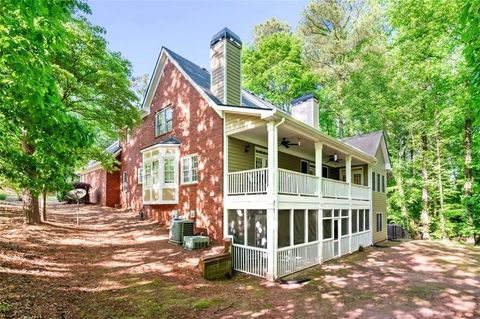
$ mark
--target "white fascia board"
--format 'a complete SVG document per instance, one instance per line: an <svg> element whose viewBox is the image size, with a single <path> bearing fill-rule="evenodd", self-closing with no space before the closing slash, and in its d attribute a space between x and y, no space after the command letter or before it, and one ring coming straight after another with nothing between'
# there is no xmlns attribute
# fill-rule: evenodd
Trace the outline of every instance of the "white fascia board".
<svg viewBox="0 0 480 319"><path fill-rule="evenodd" d="M195 83L178 64L162 46L162 49L157 60L152 77L148 86L146 95L142 105L141 111L143 111L142 118L150 114L150 106L159 83L163 73L166 60L168 58L170 62L174 64L177 69L198 92L217 113L221 118L222 116L221 111L217 109L217 104L206 94L204 90Z"/></svg>
<svg viewBox="0 0 480 319"><path fill-rule="evenodd" d="M391 166L390 159L386 145L385 138L383 135L382 138L380 142L380 144L384 158L385 162L385 169L387 170L391 170Z"/></svg>
<svg viewBox="0 0 480 319"><path fill-rule="evenodd" d="M263 119L265 119L273 115L275 111L273 110L266 110L254 108L242 107L228 106L224 106L218 105L217 109L226 113L234 114L249 115L258 116L262 118Z"/></svg>
<svg viewBox="0 0 480 319"><path fill-rule="evenodd" d="M168 52L163 49L162 50L162 51L176 67L181 73L190 83L199 93L215 111L222 119L223 114L221 110L218 109L218 105L206 94L204 90L195 83L191 78L178 64L169 54Z"/></svg>

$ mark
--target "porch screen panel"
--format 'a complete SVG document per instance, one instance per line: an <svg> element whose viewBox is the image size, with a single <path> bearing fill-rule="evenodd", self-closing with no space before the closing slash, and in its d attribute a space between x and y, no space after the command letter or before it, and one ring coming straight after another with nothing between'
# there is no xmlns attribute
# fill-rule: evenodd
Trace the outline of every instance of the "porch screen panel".
<svg viewBox="0 0 480 319"><path fill-rule="evenodd" d="M234 237L233 243L238 244L244 245L245 234L244 231L245 230L244 223L244 211L242 210L236 210L230 209L232 210L228 210L228 234Z"/></svg>
<svg viewBox="0 0 480 319"><path fill-rule="evenodd" d="M318 229L317 231L318 226L317 217L318 211L316 210L309 210L308 213L308 241L310 242L318 240L318 233L317 235Z"/></svg>
<svg viewBox="0 0 480 319"><path fill-rule="evenodd" d="M247 210L247 234L248 234L247 238L248 242L247 245L249 246L261 248L267 248L267 219L266 210Z"/></svg>
<svg viewBox="0 0 480 319"><path fill-rule="evenodd" d="M343 209L341 212L341 218L342 216L341 223L341 235L348 235L349 233L349 212L347 209Z"/></svg>
<svg viewBox="0 0 480 319"><path fill-rule="evenodd" d="M279 210L278 213L278 248L280 248L290 246L290 210Z"/></svg>
<svg viewBox="0 0 480 319"><path fill-rule="evenodd" d="M294 210L294 245L301 244L305 242L305 211L303 210Z"/></svg>
<svg viewBox="0 0 480 319"><path fill-rule="evenodd" d="M324 210L323 213L324 217L322 222L323 226L323 239L331 239L332 237L332 210Z"/></svg>
<svg viewBox="0 0 480 319"><path fill-rule="evenodd" d="M364 230L364 210L359 210L359 232L365 231Z"/></svg>
<svg viewBox="0 0 480 319"><path fill-rule="evenodd" d="M357 233L358 231L357 224L358 210L352 209L352 234Z"/></svg>

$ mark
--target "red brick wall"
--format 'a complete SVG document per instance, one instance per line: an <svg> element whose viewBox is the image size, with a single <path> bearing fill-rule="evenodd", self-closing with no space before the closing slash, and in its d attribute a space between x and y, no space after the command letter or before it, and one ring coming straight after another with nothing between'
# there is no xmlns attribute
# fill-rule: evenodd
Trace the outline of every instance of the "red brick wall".
<svg viewBox="0 0 480 319"><path fill-rule="evenodd" d="M104 206L106 203L106 188L107 182L106 175L106 171L102 169L97 169L97 170L81 175L81 181L88 183L92 186L89 193L90 197L90 202L96 204Z"/></svg>
<svg viewBox="0 0 480 319"><path fill-rule="evenodd" d="M120 204L120 181L121 177L120 175L120 171L114 171L116 172L108 173L106 175L106 198L105 202L106 206L113 207L119 206Z"/></svg>
<svg viewBox="0 0 480 319"><path fill-rule="evenodd" d="M131 208L135 213L141 209L142 201L142 189L137 180L137 168L141 166L142 160L141 149L172 136L176 137L181 142L180 151L180 157L194 153L198 153L198 183L193 185L179 185L179 205L146 205L145 209L149 215L158 219L160 223L165 225L169 223L172 211L177 209L180 214L187 216L190 210L196 210L196 224L197 230L203 228L212 239L219 240L223 237L222 225L223 221L223 121L201 96L195 88L185 79L181 73L171 62L167 60L163 74L154 96L149 115L144 118L141 126L132 132L130 142L122 141L121 172L126 171L128 175L128 188L126 192L121 192L120 200L123 208ZM155 118L155 113L168 105L173 108L173 131L157 137L154 130Z"/></svg>

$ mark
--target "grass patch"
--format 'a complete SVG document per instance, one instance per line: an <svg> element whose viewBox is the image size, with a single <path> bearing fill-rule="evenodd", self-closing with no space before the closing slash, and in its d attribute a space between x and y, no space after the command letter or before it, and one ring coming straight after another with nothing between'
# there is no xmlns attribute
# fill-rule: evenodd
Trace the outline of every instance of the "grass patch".
<svg viewBox="0 0 480 319"><path fill-rule="evenodd" d="M213 301L212 299L201 299L193 303L193 308L198 309L205 309L212 305Z"/></svg>
<svg viewBox="0 0 480 319"><path fill-rule="evenodd" d="M13 307L9 304L4 302L1 302L0 305L0 315L7 315L11 312L12 308Z"/></svg>

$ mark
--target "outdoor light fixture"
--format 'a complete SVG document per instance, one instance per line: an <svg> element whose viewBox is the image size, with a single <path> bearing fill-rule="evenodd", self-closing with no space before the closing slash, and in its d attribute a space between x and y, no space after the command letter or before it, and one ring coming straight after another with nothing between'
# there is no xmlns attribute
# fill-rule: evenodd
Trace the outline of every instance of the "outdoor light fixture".
<svg viewBox="0 0 480 319"><path fill-rule="evenodd" d="M246 144L245 148L245 152L249 152L251 147L249 144Z"/></svg>

